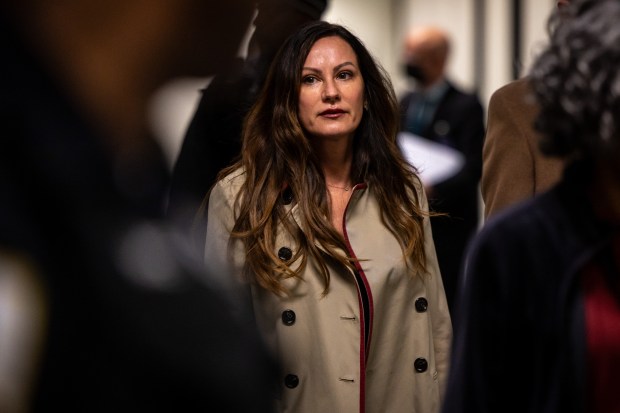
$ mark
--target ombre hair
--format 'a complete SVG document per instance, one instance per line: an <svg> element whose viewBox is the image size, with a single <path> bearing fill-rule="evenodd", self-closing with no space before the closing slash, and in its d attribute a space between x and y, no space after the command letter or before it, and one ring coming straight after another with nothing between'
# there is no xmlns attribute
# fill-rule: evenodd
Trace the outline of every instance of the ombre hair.
<svg viewBox="0 0 620 413"><path fill-rule="evenodd" d="M329 204L325 178L308 136L301 125L298 115L302 68L312 47L319 39L336 36L347 42L356 54L360 71L364 81L365 110L353 140L353 156L351 176L354 183L366 182L380 205L383 222L400 242L404 257L413 275L425 269L423 218L427 214L421 208L419 194L422 186L414 168L406 162L397 144L399 125L399 106L389 77L356 36L340 25L320 21L305 25L287 39L273 61L262 90L244 123L242 152L240 160L220 173L220 179L237 170L244 170L245 180L235 202L236 221L231 236L231 243L241 239L245 248L245 275L264 288L277 294L287 293L281 280L292 277L300 278L310 257L324 280L325 292L329 289L330 278L327 261L339 268L355 270L353 259L341 253L347 250L343 236L336 231L329 218ZM285 262L276 256L276 234L284 228L297 243L293 258ZM301 228L293 223L282 200L284 188L297 205L297 214Z"/></svg>
<svg viewBox="0 0 620 413"><path fill-rule="evenodd" d="M620 2L616 0L573 0L561 15L554 15L549 19L550 35L550 44L534 63L531 72L532 85L541 108L535 127L544 134L540 149L547 155L592 161L597 158L617 155L620 141Z"/></svg>

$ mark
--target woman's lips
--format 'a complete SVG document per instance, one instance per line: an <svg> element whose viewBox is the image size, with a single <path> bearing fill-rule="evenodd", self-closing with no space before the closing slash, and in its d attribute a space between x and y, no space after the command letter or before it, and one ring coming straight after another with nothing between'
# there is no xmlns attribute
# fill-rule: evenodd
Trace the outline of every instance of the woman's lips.
<svg viewBox="0 0 620 413"><path fill-rule="evenodd" d="M320 113L320 116L328 118L337 118L346 113L344 110L338 109L329 109Z"/></svg>

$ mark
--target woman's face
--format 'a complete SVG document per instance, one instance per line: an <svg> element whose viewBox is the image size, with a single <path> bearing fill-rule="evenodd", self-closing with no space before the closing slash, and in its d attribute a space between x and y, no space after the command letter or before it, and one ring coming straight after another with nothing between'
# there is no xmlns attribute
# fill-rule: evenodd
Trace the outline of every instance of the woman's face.
<svg viewBox="0 0 620 413"><path fill-rule="evenodd" d="M349 44L337 35L320 39L313 45L303 65L299 98L298 114L301 124L311 136L332 139L352 138L363 116L364 96L364 81L358 65L357 56Z"/></svg>

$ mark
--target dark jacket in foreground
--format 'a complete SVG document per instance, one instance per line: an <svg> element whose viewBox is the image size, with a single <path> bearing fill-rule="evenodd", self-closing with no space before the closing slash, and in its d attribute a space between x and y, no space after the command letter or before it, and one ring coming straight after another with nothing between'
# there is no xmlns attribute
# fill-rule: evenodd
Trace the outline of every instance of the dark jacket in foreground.
<svg viewBox="0 0 620 413"><path fill-rule="evenodd" d="M586 196L584 173L574 166L566 170L563 181L548 192L497 215L489 221L470 249L464 284L463 294L459 296L452 368L443 413L485 412L585 412L585 339L582 295L580 291L580 276L585 264L598 255L610 242L610 228L597 220Z"/></svg>

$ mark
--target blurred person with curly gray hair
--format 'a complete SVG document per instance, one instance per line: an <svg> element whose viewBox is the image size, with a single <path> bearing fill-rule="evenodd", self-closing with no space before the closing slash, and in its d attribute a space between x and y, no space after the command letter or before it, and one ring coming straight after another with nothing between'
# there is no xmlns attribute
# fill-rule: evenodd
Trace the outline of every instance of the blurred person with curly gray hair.
<svg viewBox="0 0 620 413"><path fill-rule="evenodd" d="M535 125L541 133L541 150L548 156L564 158L566 165L561 182L546 192L511 210L492 217L471 247L458 306L454 347L444 413L471 412L619 412L620 408L617 385L620 381L620 165L620 28L620 0L576 0L564 11L569 20L557 26L557 15L549 23L553 28L549 45L536 61L531 73L532 86L541 109Z"/></svg>

